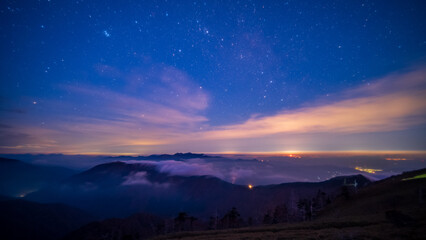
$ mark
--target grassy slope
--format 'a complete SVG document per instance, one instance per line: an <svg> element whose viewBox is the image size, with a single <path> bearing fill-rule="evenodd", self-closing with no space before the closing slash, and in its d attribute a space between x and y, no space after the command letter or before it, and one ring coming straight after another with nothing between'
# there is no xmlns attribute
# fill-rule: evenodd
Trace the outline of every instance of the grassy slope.
<svg viewBox="0 0 426 240"><path fill-rule="evenodd" d="M342 198L338 199L321 213L317 220L310 222L287 224L281 224L259 227L201 232L186 232L157 237L156 240L167 239L185 239L189 240L200 239L282 239L423 239L426 235L426 198L422 204L419 200L419 188L426 192L426 178L417 178L403 181L403 179L411 178L426 173L426 169L422 169L389 178L375 183L370 186L360 190L348 200ZM392 218L386 217L386 211L394 210L410 219L407 224L396 224Z"/></svg>

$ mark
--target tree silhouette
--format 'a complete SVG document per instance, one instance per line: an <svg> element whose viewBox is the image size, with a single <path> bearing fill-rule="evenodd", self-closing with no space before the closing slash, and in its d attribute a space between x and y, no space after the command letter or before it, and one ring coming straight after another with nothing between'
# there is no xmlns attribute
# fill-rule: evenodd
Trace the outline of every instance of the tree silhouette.
<svg viewBox="0 0 426 240"><path fill-rule="evenodd" d="M300 199L297 204L298 209L302 216L303 220L311 220L312 218L312 201L308 199Z"/></svg>
<svg viewBox="0 0 426 240"><path fill-rule="evenodd" d="M263 220L263 224L271 224L272 222L272 218L269 212L267 212L264 216Z"/></svg>
<svg viewBox="0 0 426 240"><path fill-rule="evenodd" d="M239 220L240 215L239 213L235 207L233 207L221 220L223 227L228 228L234 228L239 227Z"/></svg>
<svg viewBox="0 0 426 240"><path fill-rule="evenodd" d="M312 216L314 217L320 210L324 208L324 206L328 204L330 200L327 196L325 192L323 192L320 190L318 190L317 194L312 200Z"/></svg>
<svg viewBox="0 0 426 240"><path fill-rule="evenodd" d="M192 216L189 217L190 225L190 230L193 231L193 223L198 219Z"/></svg>
<svg viewBox="0 0 426 240"><path fill-rule="evenodd" d="M185 212L180 212L176 218L174 219L175 227L175 231L181 231L185 230L185 224L187 217L188 219L188 214Z"/></svg>
<svg viewBox="0 0 426 240"><path fill-rule="evenodd" d="M189 215L185 212L179 212L178 216L174 219L174 230L177 231L192 231L194 227L194 222L198 220L198 219L194 217Z"/></svg>
<svg viewBox="0 0 426 240"><path fill-rule="evenodd" d="M273 216L272 221L273 224L284 222L287 222L288 220L288 210L285 204L281 204L281 205L276 206Z"/></svg>
<svg viewBox="0 0 426 240"><path fill-rule="evenodd" d="M238 223L238 222L240 215L234 206L229 213L229 217L231 226L229 227L237 227Z"/></svg>
<svg viewBox="0 0 426 240"><path fill-rule="evenodd" d="M217 222L215 217L211 216L209 219L208 229L213 230L213 229L217 229L217 225L216 222Z"/></svg>

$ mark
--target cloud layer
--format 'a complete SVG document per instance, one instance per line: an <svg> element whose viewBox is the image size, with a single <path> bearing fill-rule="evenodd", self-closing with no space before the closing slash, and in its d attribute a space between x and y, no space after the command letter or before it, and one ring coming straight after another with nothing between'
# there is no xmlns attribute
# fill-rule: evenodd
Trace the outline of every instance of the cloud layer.
<svg viewBox="0 0 426 240"><path fill-rule="evenodd" d="M426 125L426 67L420 67L371 80L367 84L322 98L296 109L278 112L270 115L257 114L241 123L218 126L210 126L207 111L212 101L207 91L195 83L196 81L182 71L173 67L160 65L149 68L136 68L125 71L106 65L99 65L94 68L104 80L119 81L121 85L115 89L104 88L93 85L61 85L61 89L67 93L66 97L61 101L42 100L24 113L34 118L11 117L2 119L0 131L3 140L0 149L2 153L23 152L103 153L126 153L133 154L184 151L205 152L238 151L257 151L280 151L287 145L297 149L312 150L331 150L326 146L334 146L332 150L350 150L339 139L352 143L354 148L364 146L356 143L373 138L360 135L375 133L378 137L386 133L396 133L390 137L387 137L376 146L382 149L394 149L403 143L393 140L409 138L397 135ZM424 149L422 145L414 144L422 141L419 136L411 138L410 144ZM75 106L75 99L79 99L81 105ZM315 142L311 139L322 139Z"/></svg>
<svg viewBox="0 0 426 240"><path fill-rule="evenodd" d="M281 112L271 116L254 117L241 124L232 125L219 127L215 130L202 133L202 138L213 139L242 138L249 138L284 133L315 133L319 132L328 133L332 132L347 133L384 132L402 130L417 125L424 124L426 120L426 69L421 69L406 73L393 75L380 79L373 83L350 90L341 94L342 99L329 102L322 102L315 106L304 107L296 110Z"/></svg>

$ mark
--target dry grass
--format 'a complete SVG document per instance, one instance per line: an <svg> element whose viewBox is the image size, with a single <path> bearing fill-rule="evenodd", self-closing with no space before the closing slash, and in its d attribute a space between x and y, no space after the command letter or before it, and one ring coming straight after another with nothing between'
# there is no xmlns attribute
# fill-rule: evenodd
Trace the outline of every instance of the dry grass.
<svg viewBox="0 0 426 240"><path fill-rule="evenodd" d="M156 237L155 240L175 239L188 240L225 240L236 239L247 240L270 239L278 240L291 239L423 239L426 233L423 227L425 223L421 223L413 227L396 228L391 224L387 222L357 221L344 221L338 222L315 221L310 222L291 224L282 224L260 227L213 231L195 232L185 232Z"/></svg>
<svg viewBox="0 0 426 240"><path fill-rule="evenodd" d="M243 240L252 240L269 239L274 240L307 239L340 239L344 240L371 239L426 239L426 203L419 200L418 190L426 186L426 178L416 179L409 181L401 181L408 176L404 175L395 178L380 182L362 190L351 199L347 200L339 199L332 204L329 208L324 210L323 215L314 221L299 223L270 225L248 228L222 230L214 231L192 232L184 232L161 236L154 238L156 240L174 239L189 240L228 240L232 239ZM387 210L393 210L407 216L411 219L410 223L402 227L398 227L391 220L386 217ZM423 174L425 170L417 171Z"/></svg>

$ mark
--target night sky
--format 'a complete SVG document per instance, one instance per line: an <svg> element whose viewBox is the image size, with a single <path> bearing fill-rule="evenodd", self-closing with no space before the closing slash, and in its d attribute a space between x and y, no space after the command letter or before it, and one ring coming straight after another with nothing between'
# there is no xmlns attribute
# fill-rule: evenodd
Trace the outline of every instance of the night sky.
<svg viewBox="0 0 426 240"><path fill-rule="evenodd" d="M246 152L382 150L387 151L426 150L426 3L422 1L98 1L0 1L1 90L0 95L0 153L54 153L135 154L184 152Z"/></svg>

